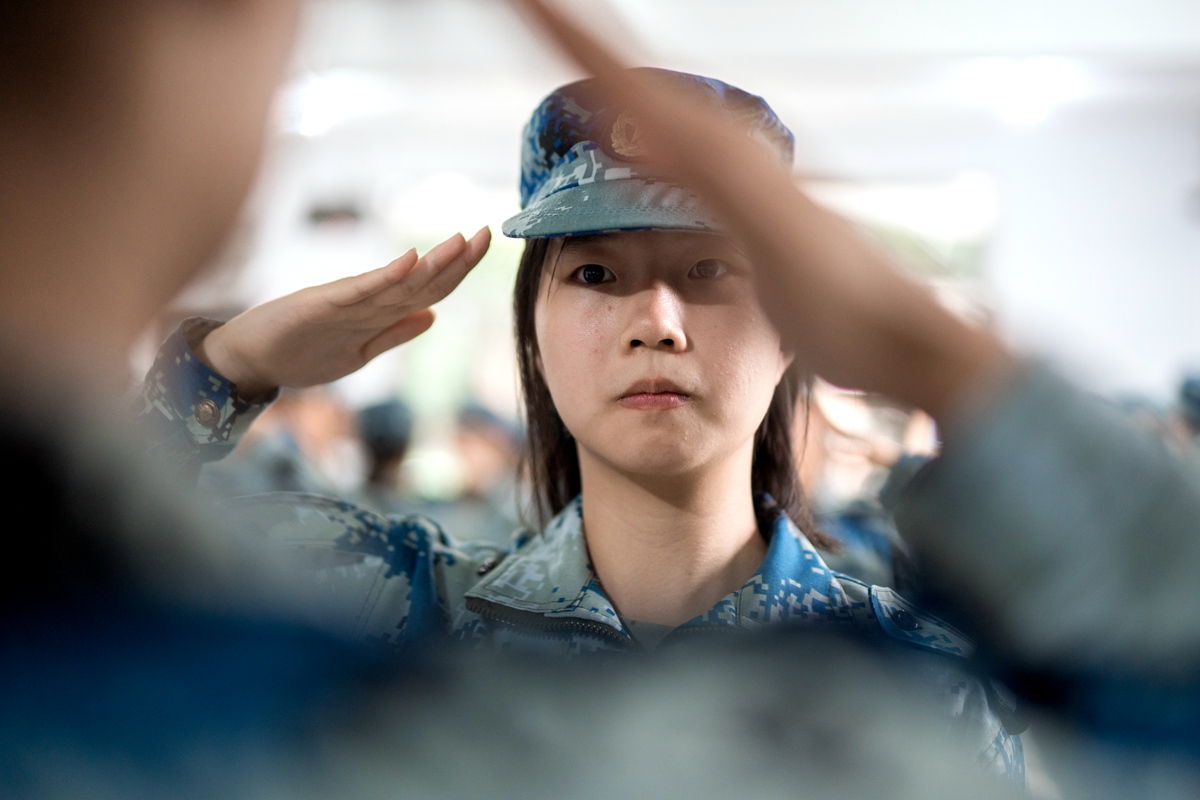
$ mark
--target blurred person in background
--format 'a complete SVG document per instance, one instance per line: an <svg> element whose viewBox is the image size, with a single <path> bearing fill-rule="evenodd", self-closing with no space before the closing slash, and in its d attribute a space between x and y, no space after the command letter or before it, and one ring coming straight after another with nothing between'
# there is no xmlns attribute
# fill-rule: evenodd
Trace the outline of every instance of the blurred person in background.
<svg viewBox="0 0 1200 800"><path fill-rule="evenodd" d="M379 518L332 498L259 497L243 506L247 527L265 530L274 542L294 536L299 550L337 551L336 568L319 572L318 586L347 608L346 628L405 653L443 638L483 647L569 656L653 651L661 646L790 624L833 626L898 639L925 652L933 691L958 734L972 743L984 768L1023 786L1022 724L993 686L963 669L972 643L894 592L830 570L817 550L838 548L814 523L798 480L791 446L793 410L805 383L754 293L753 264L693 194L667 183L641 150L639 122L627 108L609 105L594 80L560 87L540 104L526 128L522 154L522 213L504 223L506 234L527 240L514 291L514 315L528 436L527 466L539 526L509 541L504 526L489 538L466 504L429 509L434 517ZM164 401L146 404L151 417L168 405L177 428L200 398L181 389L216 382L271 388L279 367L254 352L257 336L298 301L291 297L251 310L189 345L182 330L167 341L146 388ZM747 120L783 165L793 158L793 136L762 99L713 79L662 70L645 71L685 95L702 97L728 117ZM494 422L460 415L464 463L488 481L510 469L504 451L480 436L496 436ZM500 524L498 511L481 502L478 510ZM344 569L348 552L361 555L354 570Z"/></svg>
<svg viewBox="0 0 1200 800"><path fill-rule="evenodd" d="M380 514L406 516L418 513L436 520L440 526L466 541L480 541L505 547L520 526L516 482L521 443L519 435L511 425L480 405L470 403L457 414L454 441L455 450L462 468L462 486L456 497L445 500L428 500L405 490L402 469L412 436L413 416L407 404L398 399L363 408L358 415L359 436L370 457L370 470L359 495L323 493L352 500Z"/></svg>
<svg viewBox="0 0 1200 800"><path fill-rule="evenodd" d="M521 507L517 482L523 435L512 425L478 403L469 403L456 414L454 446L462 471L462 486L457 496L448 500L410 503L406 510L430 517L461 541L477 541L506 548L521 528Z"/></svg>
<svg viewBox="0 0 1200 800"><path fill-rule="evenodd" d="M200 472L200 488L225 496L272 492L301 492L343 497L356 490L365 471L363 449L358 443L353 415L332 391L319 389L285 390L255 422L233 451L221 461L204 465Z"/></svg>
<svg viewBox="0 0 1200 800"><path fill-rule="evenodd" d="M401 467L410 445L413 427L413 414L407 403L394 399L360 409L357 416L357 429L359 437L368 454L369 465L362 491L364 505L384 514L406 514L409 507L401 498Z"/></svg>
<svg viewBox="0 0 1200 800"><path fill-rule="evenodd" d="M498 505L515 506L515 481L517 467L523 443L523 434L511 424L480 404L469 403L458 412L455 438L456 448L465 466L464 498L475 500L494 499ZM515 521L515 513L507 511L508 518Z"/></svg>
<svg viewBox="0 0 1200 800"><path fill-rule="evenodd" d="M903 426L896 436L874 430L850 430L834 423L815 398L796 407L803 422L797 448L798 469L807 493L818 499L817 516L820 526L841 543L841 551L824 556L830 568L871 584L891 586L906 596L917 597L922 594L912 553L897 531L892 513L908 482L937 452L933 421L920 410L901 410L879 398L842 397L838 404L850 403L871 420L885 411L892 428L901 422ZM852 493L832 490L846 459L870 470L855 482Z"/></svg>

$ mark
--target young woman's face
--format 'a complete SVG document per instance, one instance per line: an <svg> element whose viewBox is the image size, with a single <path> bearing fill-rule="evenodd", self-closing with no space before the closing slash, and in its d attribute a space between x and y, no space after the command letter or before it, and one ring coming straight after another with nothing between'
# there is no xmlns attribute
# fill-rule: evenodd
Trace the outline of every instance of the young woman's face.
<svg viewBox="0 0 1200 800"><path fill-rule="evenodd" d="M585 453L625 473L661 477L688 472L752 446L753 435L766 414L775 389L791 360L781 349L780 338L757 301L750 263L742 252L723 236L699 233L632 232L574 239L550 246L534 313L541 369L559 415Z"/></svg>

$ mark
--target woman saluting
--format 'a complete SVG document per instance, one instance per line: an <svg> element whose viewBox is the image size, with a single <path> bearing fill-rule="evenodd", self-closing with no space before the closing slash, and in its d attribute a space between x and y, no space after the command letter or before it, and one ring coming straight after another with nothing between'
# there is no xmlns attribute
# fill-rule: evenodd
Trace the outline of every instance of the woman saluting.
<svg viewBox="0 0 1200 800"><path fill-rule="evenodd" d="M325 605L347 630L404 649L439 637L567 655L654 649L684 638L741 633L785 622L852 627L900 639L943 661L937 681L950 713L992 769L1024 781L1020 739L1005 729L993 687L959 673L952 662L971 648L959 633L905 603L894 592L831 573L813 543L828 545L806 511L791 452L792 410L803 383L791 353L759 302L753 262L694 195L672 182L646 158L636 114L606 100L593 80L561 87L538 106L526 130L522 152L521 213L505 223L504 233L527 240L514 292L516 334L529 437L529 469L540 529L518 532L509 548L456 542L426 518L382 518L340 501L292 495L258 497L240 504L246 519L317 564ZM456 237L420 259L410 253L382 270L308 290L252 310L220 328L192 322L168 340L147 384L147 417L192 444L174 449L187 461L228 447L231 435L276 385L306 385L331 380L426 329L433 319L427 306L445 296L484 253L487 232L466 241ZM742 124L785 165L792 161L792 136L764 101L716 80L656 70L645 73Z"/></svg>

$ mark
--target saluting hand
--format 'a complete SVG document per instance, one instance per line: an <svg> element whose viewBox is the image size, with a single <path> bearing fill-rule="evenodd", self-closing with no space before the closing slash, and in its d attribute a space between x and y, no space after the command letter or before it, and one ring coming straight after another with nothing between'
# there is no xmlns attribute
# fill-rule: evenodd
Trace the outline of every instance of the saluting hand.
<svg viewBox="0 0 1200 800"><path fill-rule="evenodd" d="M279 386L304 387L327 383L356 371L378 355L418 336L431 326L436 315L430 306L446 297L486 253L492 236L485 226L468 241L459 233L419 257L413 249L382 268L300 291L249 309L205 337L196 354L209 366L235 384L242 399L260 399Z"/></svg>

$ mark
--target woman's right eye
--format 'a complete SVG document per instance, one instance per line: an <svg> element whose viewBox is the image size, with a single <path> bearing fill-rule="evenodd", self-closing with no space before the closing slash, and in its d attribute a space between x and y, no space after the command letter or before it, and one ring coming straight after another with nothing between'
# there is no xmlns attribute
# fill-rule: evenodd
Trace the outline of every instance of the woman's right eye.
<svg viewBox="0 0 1200 800"><path fill-rule="evenodd" d="M598 264L586 264L576 269L572 277L578 282L590 285L595 285L615 281L615 275L607 268Z"/></svg>

